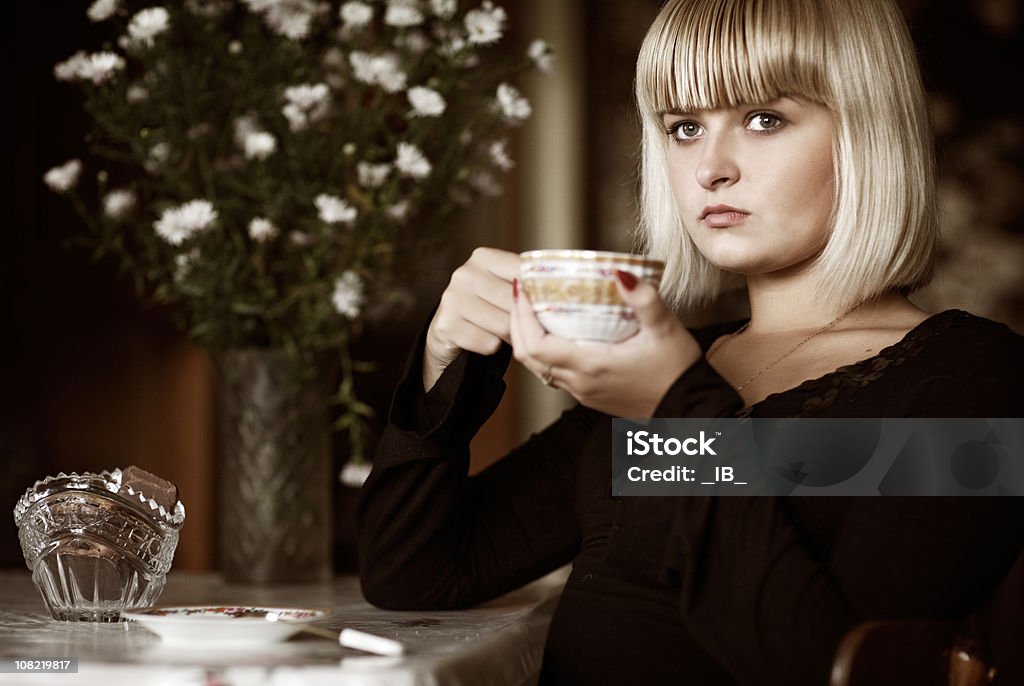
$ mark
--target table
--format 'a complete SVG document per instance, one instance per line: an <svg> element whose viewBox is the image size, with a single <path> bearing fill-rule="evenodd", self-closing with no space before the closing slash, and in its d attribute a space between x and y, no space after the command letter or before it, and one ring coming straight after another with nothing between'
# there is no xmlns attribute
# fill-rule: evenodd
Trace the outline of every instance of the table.
<svg viewBox="0 0 1024 686"><path fill-rule="evenodd" d="M232 686L302 684L330 684L334 686L519 686L536 683L549 622L569 571L565 567L533 583L497 599L464 611L400 612L376 609L363 600L356 576L337 577L331 584L291 586L253 586L225 584L217 575L172 572L158 604L277 605L330 608L333 614L314 625L337 631L349 627L403 641L410 653L402 657L380 657L345 648L333 641L303 633L286 642L255 648L175 647L136 623L59 622L50 619L28 571L0 571L0 657L78 657L78 674L0 674L0 684L101 684L105 686L152 684L192 684Z"/></svg>

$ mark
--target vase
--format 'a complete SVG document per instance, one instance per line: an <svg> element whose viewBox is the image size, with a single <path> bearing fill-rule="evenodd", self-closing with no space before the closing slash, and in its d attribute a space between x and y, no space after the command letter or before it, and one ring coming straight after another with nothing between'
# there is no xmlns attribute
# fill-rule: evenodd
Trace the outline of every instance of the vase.
<svg viewBox="0 0 1024 686"><path fill-rule="evenodd" d="M325 378L310 378L307 370L283 350L246 349L221 352L216 356L220 379L220 412L217 481L217 554L219 568L227 581L249 583L304 583L325 581L331 577L331 497L332 489L328 393Z"/></svg>

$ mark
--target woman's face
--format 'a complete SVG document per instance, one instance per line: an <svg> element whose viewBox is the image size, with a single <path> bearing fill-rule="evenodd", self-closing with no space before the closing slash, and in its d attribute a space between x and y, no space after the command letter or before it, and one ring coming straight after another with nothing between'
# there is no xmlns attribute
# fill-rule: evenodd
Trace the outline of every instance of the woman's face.
<svg viewBox="0 0 1024 686"><path fill-rule="evenodd" d="M824 248L828 233L828 224L834 201L834 181L832 151L832 114L826 107L793 98L783 98L761 105L664 114L663 121L669 136L668 171L676 204L691 238L704 256L720 269L752 276L802 268Z"/></svg>

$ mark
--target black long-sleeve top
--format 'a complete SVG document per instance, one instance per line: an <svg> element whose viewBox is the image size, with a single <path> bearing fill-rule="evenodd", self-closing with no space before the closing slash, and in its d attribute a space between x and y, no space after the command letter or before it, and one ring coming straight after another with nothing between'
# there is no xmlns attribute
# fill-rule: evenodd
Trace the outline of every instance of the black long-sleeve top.
<svg viewBox="0 0 1024 686"><path fill-rule="evenodd" d="M479 475L468 477L470 440L500 402L510 350L488 357L465 353L449 366L427 395L421 385L422 337L394 397L390 417L357 509L363 591L369 602L390 609L461 608L498 596L571 561L574 567L554 616L545 649L542 683L825 684L839 639L855 622L868 618L959 618L989 597L1024 545L1024 499L984 497L611 497L611 417L579 405ZM654 412L659 417L1018 417L1023 416L1024 340L1001 324L953 310L932 316L878 355L769 397L748 409L730 385L703 359L682 373ZM697 332L702 346L738 323Z"/></svg>

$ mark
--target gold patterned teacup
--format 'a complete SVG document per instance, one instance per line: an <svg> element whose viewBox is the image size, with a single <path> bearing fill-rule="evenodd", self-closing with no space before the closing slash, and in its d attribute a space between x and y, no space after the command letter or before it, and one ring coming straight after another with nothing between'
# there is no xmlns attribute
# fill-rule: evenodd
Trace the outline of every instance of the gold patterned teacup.
<svg viewBox="0 0 1024 686"><path fill-rule="evenodd" d="M634 311L620 299L616 284L616 271L625 271L658 287L664 268L664 262L629 253L583 250L570 250L551 249L521 252L520 281L542 326L551 334L570 339L606 342L617 342L632 336L639 328Z"/></svg>

